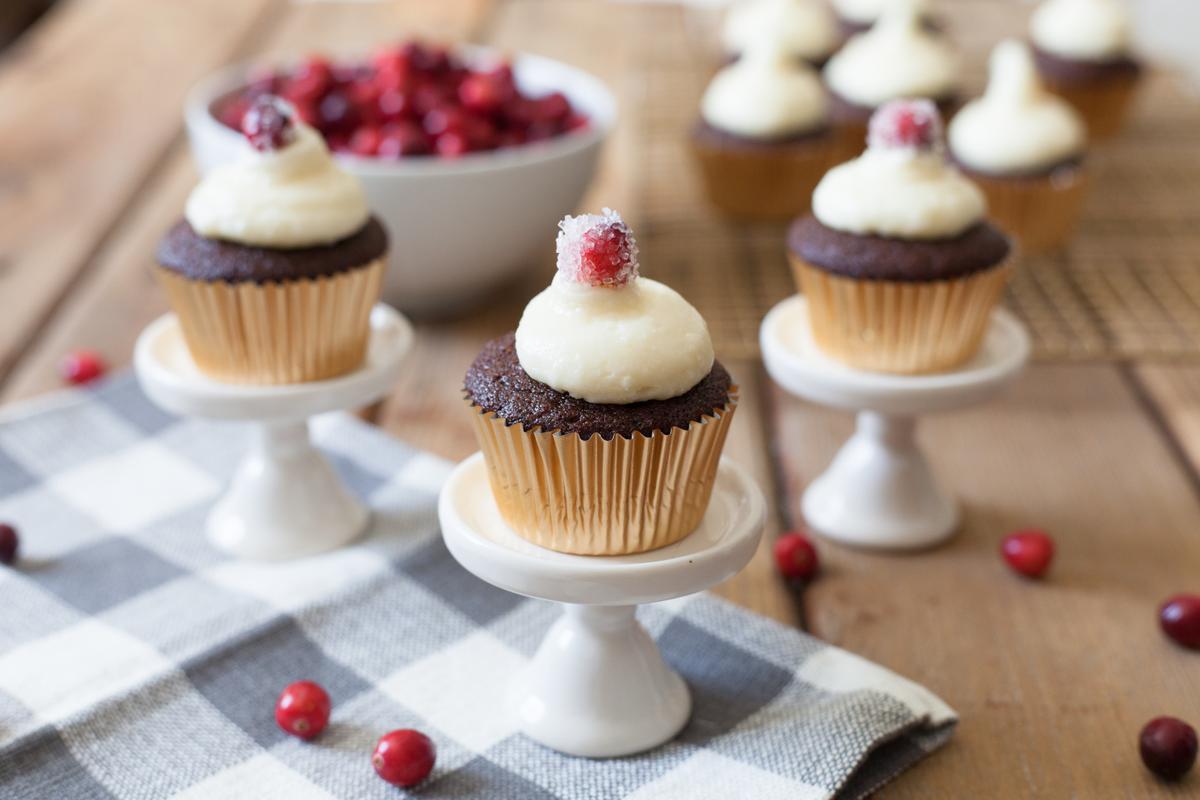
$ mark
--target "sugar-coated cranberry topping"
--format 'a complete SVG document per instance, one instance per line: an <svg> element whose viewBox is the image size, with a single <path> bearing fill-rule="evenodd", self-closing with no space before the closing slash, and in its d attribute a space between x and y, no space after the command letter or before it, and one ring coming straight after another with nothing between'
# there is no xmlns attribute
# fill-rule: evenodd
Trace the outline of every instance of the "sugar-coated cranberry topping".
<svg viewBox="0 0 1200 800"><path fill-rule="evenodd" d="M638 276L638 248L631 230L616 212L606 207L601 215L589 214L565 217L559 224L560 230L557 239L557 268L570 280L596 287L622 287Z"/></svg>
<svg viewBox="0 0 1200 800"><path fill-rule="evenodd" d="M278 698L275 710L275 717L278 725L285 732L303 739L310 739L321 733L327 725L331 712L331 702L328 694L321 686L311 681L299 681L288 685Z"/></svg>
<svg viewBox="0 0 1200 800"><path fill-rule="evenodd" d="M0 564L9 565L15 563L19 547L19 537L17 531L13 526L6 523L0 523Z"/></svg>
<svg viewBox="0 0 1200 800"><path fill-rule="evenodd" d="M778 570L786 578L794 580L810 580L817 574L819 567L818 553L813 543L805 534L798 532L790 532L780 536L774 544L773 551Z"/></svg>
<svg viewBox="0 0 1200 800"><path fill-rule="evenodd" d="M1174 717L1162 716L1151 720L1142 729L1139 736L1139 749L1141 757L1146 767L1163 779L1171 781L1179 779L1191 769L1196 760L1198 744L1197 733L1193 727Z"/></svg>
<svg viewBox="0 0 1200 800"><path fill-rule="evenodd" d="M1182 646L1194 649L1200 649L1200 594L1179 594L1171 597L1160 607L1159 615L1161 628L1168 636Z"/></svg>
<svg viewBox="0 0 1200 800"><path fill-rule="evenodd" d="M433 742L425 735L413 729L402 729L389 732L380 738L372 756L372 765L381 778L391 784L404 787L414 786L426 778L433 769L436 759L436 748Z"/></svg>
<svg viewBox="0 0 1200 800"><path fill-rule="evenodd" d="M60 371L64 380L73 385L84 385L101 377L107 372L107 365L103 357L94 351L85 349L75 351L67 355L60 364Z"/></svg>
<svg viewBox="0 0 1200 800"><path fill-rule="evenodd" d="M294 135L294 124L292 120L292 112L284 102L274 95L262 95L254 100L244 114L240 122L240 130L254 148L259 151L267 151L280 149L290 142Z"/></svg>
<svg viewBox="0 0 1200 800"><path fill-rule="evenodd" d="M1005 560L1012 569L1022 575L1032 578L1039 578L1045 573L1053 560L1055 549L1053 539L1042 530L1031 529L1012 533L1005 537L1001 544L1001 552Z"/></svg>
<svg viewBox="0 0 1200 800"><path fill-rule="evenodd" d="M886 103L873 114L869 123L868 145L874 148L910 148L920 150L933 149L940 144L942 137L942 125L940 116L934 103L925 99L911 100L896 100Z"/></svg>

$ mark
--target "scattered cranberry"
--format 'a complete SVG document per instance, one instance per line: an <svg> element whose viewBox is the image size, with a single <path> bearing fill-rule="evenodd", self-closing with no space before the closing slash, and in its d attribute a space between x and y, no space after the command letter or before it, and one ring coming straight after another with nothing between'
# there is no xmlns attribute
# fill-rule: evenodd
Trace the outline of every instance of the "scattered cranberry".
<svg viewBox="0 0 1200 800"><path fill-rule="evenodd" d="M925 99L912 100L896 100L886 103L875 112L870 119L868 142L871 147L929 149L937 145L942 136L940 116L934 103Z"/></svg>
<svg viewBox="0 0 1200 800"><path fill-rule="evenodd" d="M1179 779L1191 769L1196 759L1198 743L1196 730L1186 723L1174 717L1163 716L1153 719L1142 728L1139 737L1139 748L1141 757L1147 768L1165 780L1171 781Z"/></svg>
<svg viewBox="0 0 1200 800"><path fill-rule="evenodd" d="M819 560L817 551L811 540L801 532L791 532L780 536L775 542L773 550L778 569L785 578L796 580L810 580L815 576L819 568Z"/></svg>
<svg viewBox="0 0 1200 800"><path fill-rule="evenodd" d="M381 737L372 756L372 765L381 778L391 784L404 787L414 786L426 778L433 769L436 758L436 747L429 737L413 729L402 729L390 732Z"/></svg>
<svg viewBox="0 0 1200 800"><path fill-rule="evenodd" d="M1044 574L1050 565L1054 555L1054 543L1052 538L1041 530L1026 530L1013 533L1005 537L1001 544L1001 552L1005 560L1013 570L1027 577L1038 578Z"/></svg>
<svg viewBox="0 0 1200 800"><path fill-rule="evenodd" d="M262 95L255 99L241 120L241 131L255 149L261 151L277 150L286 145L294 136L294 127L290 109L278 98L272 95Z"/></svg>
<svg viewBox="0 0 1200 800"><path fill-rule="evenodd" d="M16 562L19 546L19 537L17 531L11 524L0 523L0 564L11 565Z"/></svg>
<svg viewBox="0 0 1200 800"><path fill-rule="evenodd" d="M278 698L275 711L275 718L280 728L290 734L306 740L315 737L325 729L331 713L331 702L328 694L322 687L312 681L299 681L288 685Z"/></svg>
<svg viewBox="0 0 1200 800"><path fill-rule="evenodd" d="M95 380L104 375L107 370L106 362L97 352L85 349L72 352L61 362L60 369L63 379L73 385L83 385Z"/></svg>
<svg viewBox="0 0 1200 800"><path fill-rule="evenodd" d="M1192 594L1180 594L1170 597L1160 608L1159 615L1161 628L1168 636L1182 646L1194 649L1200 649L1200 595Z"/></svg>

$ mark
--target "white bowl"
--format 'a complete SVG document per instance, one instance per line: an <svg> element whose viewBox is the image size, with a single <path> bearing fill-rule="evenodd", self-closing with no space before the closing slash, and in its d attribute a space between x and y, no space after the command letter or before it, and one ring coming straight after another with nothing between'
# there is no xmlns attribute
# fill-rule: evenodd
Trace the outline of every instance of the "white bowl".
<svg viewBox="0 0 1200 800"><path fill-rule="evenodd" d="M590 121L589 127L546 141L509 149L470 154L457 159L419 158L393 161L338 155L340 165L363 182L372 210L382 219L390 232L390 263L383 296L392 304L409 312L434 313L459 309L485 296L498 285L534 263L533 257L549 248L558 219L576 209L594 173L602 143L615 122L615 98L599 80L577 68L542 57L522 54L512 57L515 80L522 91L537 96L560 90ZM185 120L194 161L201 173L239 157L241 136L220 123L210 111L215 101L244 84L251 67L244 64L229 67L202 80L189 94L185 108ZM464 47L459 50L467 62L478 63L497 59L485 49Z"/></svg>

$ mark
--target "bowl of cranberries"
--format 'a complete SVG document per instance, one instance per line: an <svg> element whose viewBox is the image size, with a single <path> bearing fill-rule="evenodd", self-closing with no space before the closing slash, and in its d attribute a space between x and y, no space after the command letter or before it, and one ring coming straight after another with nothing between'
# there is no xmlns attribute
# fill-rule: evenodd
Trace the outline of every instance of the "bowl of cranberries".
<svg viewBox="0 0 1200 800"><path fill-rule="evenodd" d="M564 63L533 55L505 55L483 48L461 46L453 49L415 42L382 48L367 60L332 60L318 55L281 68L232 66L202 81L187 99L186 122L194 159L201 173L243 156L247 144L238 129L243 115L257 97L271 93L288 101L299 118L319 130L342 167L362 180L373 211L386 223L393 241L384 297L406 311L442 312L468 306L535 262L558 219L576 209L594 174L601 146L615 120L615 98L596 77Z"/></svg>

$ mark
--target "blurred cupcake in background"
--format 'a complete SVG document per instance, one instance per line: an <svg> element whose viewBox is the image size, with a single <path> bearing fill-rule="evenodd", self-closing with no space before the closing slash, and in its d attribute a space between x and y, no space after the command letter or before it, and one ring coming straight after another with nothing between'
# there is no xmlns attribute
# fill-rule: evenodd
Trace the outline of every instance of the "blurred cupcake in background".
<svg viewBox="0 0 1200 800"><path fill-rule="evenodd" d="M726 53L736 58L756 45L772 42L788 54L817 68L824 64L841 42L836 20L831 10L820 0L741 0L731 6L725 18L722 37Z"/></svg>
<svg viewBox="0 0 1200 800"><path fill-rule="evenodd" d="M948 115L956 103L961 69L958 54L944 36L922 26L918 5L910 0L890 4L877 23L867 32L854 36L830 59L823 72L831 100L831 117L838 140L838 160L848 159L858 154L863 147L869 119L874 111L888 101L904 98L922 97L931 99L943 114Z"/></svg>
<svg viewBox="0 0 1200 800"><path fill-rule="evenodd" d="M817 72L770 40L757 43L715 76L702 97L700 118L692 132L692 142L709 198L724 214L743 219L787 219L807 210L813 188L832 161L833 137L829 126L828 101Z"/></svg>
<svg viewBox="0 0 1200 800"><path fill-rule="evenodd" d="M928 3L923 0L832 0L832 6L836 14L836 18L843 36L848 37L869 30L886 11L895 6L907 4L915 5L924 26L931 29L937 27L928 11Z"/></svg>
<svg viewBox="0 0 1200 800"><path fill-rule="evenodd" d="M1120 0L1046 0L1032 14L1030 28L1038 71L1047 87L1070 102L1084 117L1092 141L1098 141L1110 138L1118 133L1128 113L1142 74L1142 67L1131 51L1132 33L1128 10Z"/></svg>
<svg viewBox="0 0 1200 800"><path fill-rule="evenodd" d="M869 147L859 158L831 169L814 192L813 213L795 221L788 234L789 258L808 304L808 315L815 343L828 355L858 369L905 374L929 373L951 369L970 359L978 348L1010 272L1010 246L1006 235L985 220L986 200L978 187L945 160L942 150L940 118L932 101L892 101L876 112L871 121Z"/></svg>
<svg viewBox="0 0 1200 800"><path fill-rule="evenodd" d="M1082 118L1067 102L1047 91L1039 80L1029 48L1019 41L1008 40L997 45L991 57L989 83L985 94L962 108L950 123L948 137L950 152L956 163L982 188L988 200L990 216L1018 240L1024 253L1041 253L1064 245L1074 230L1082 208L1086 186L1084 163L1086 131Z"/></svg>

